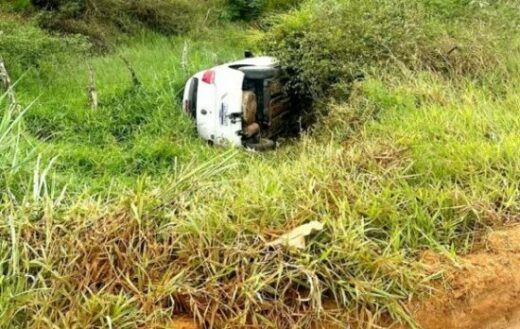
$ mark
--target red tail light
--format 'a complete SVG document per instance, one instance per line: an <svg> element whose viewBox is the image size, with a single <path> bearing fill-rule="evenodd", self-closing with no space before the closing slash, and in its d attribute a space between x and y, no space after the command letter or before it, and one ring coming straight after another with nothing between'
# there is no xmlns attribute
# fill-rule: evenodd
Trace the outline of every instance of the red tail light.
<svg viewBox="0 0 520 329"><path fill-rule="evenodd" d="M211 70L207 70L209 71L204 72L202 79L202 81L208 84L213 84L215 80L215 71Z"/></svg>

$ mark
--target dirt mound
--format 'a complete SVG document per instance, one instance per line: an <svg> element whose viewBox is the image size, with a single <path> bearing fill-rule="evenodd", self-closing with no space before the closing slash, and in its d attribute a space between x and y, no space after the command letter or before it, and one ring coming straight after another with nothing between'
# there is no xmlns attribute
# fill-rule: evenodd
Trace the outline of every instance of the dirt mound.
<svg viewBox="0 0 520 329"><path fill-rule="evenodd" d="M520 225L510 228L490 233L482 249L460 259L459 266L452 266L448 270L447 279L444 286L437 286L438 291L428 300L412 305L411 309L419 325L424 329L444 329L448 328L459 329L505 329L520 328ZM426 255L433 268L441 266L442 262L431 255Z"/></svg>

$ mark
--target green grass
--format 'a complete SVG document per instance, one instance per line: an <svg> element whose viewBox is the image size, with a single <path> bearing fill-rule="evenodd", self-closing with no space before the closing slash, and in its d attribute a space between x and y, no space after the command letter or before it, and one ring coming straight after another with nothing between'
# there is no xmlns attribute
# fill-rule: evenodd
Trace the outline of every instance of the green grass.
<svg viewBox="0 0 520 329"><path fill-rule="evenodd" d="M58 156L56 166L65 175L64 179L78 181L68 185L81 187L86 184L98 186L101 191L110 180L132 183L140 175L157 175L171 171L176 161L185 162L195 156L211 157L215 152L206 150L206 145L198 140L190 120L180 113L179 98L186 79L192 73L214 64L238 57L246 46L246 40L235 29L223 27L219 30L227 36L213 41L211 33L206 33L202 39L193 38L169 38L147 32L128 41L131 46L122 46L116 53L92 58L61 56L40 64L40 68L22 72L23 76L17 87L21 100L25 103L38 99L25 116L26 126L38 153L42 153L46 159ZM100 99L100 107L96 112L89 109L86 90L88 76L87 65L90 61L95 70L97 87ZM129 71L119 55L128 59L142 83L142 87L133 87ZM188 58L185 66L179 65L183 56Z"/></svg>
<svg viewBox="0 0 520 329"><path fill-rule="evenodd" d="M429 71L372 71L365 82L355 85L350 99L327 103L329 115L320 118L318 124L300 139L287 141L274 152L259 154L241 150L209 147L197 137L190 120L181 114L178 96L186 78L193 72L240 56L249 43L242 26L230 25L181 37L170 38L146 32L129 40L114 53L87 58L72 54L42 60L39 69L15 70L17 96L27 110L19 122L19 114L2 100L3 109L0 125L0 190L0 328L161 328L181 312L219 327L256 324L263 328L306 328L326 320L350 321L366 328L366 322L386 314L401 322L414 323L402 307L411 297L428 292L431 278L418 260L422 251L431 250L453 256L468 251L484 230L515 220L520 207L519 111L520 107L520 58L513 51L507 62L509 75L498 82L491 72L480 78L452 77ZM325 230L309 238L306 249L297 252L283 248L268 249L264 244L289 230L314 219L325 223ZM95 112L89 109L86 96L87 61L95 68L101 105ZM128 58L142 82L140 89L132 86L130 74L118 55ZM183 66L183 55L187 50L189 61Z"/></svg>

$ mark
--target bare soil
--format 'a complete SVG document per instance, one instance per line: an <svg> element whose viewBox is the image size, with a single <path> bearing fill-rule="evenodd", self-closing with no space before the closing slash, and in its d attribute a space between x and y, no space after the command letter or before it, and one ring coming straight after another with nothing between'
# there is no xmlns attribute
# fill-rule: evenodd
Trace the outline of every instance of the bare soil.
<svg viewBox="0 0 520 329"><path fill-rule="evenodd" d="M412 312L422 329L444 329L448 328L459 329L520 329L520 226L516 226L490 233L486 239L482 248L458 260L458 266L452 265L448 269L445 283L438 286L437 292L429 299L411 305ZM431 265L433 270L442 266L443 261L431 254L426 254L425 258Z"/></svg>

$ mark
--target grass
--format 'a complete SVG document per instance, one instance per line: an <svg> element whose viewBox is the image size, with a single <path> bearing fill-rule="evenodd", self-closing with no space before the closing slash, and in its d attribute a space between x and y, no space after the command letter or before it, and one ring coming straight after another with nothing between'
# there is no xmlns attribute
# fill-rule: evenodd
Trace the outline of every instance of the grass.
<svg viewBox="0 0 520 329"><path fill-rule="evenodd" d="M235 45L245 44L242 36L230 28L221 28L222 33L228 33L228 40L220 40L220 45L207 35L205 41L182 38L169 38L146 32L130 41L132 46L122 47L114 54L89 58L56 58L42 64L40 70L29 70L19 83L20 97L26 103L38 99L24 119L31 136L36 137L37 153L41 153L48 159L58 155L57 167L70 174L66 179L78 177L79 181L70 185L82 187L86 184L100 185L100 191L114 178L131 184L138 175L171 171L175 159L186 161L196 154L211 156L205 145L197 139L191 121L182 115L178 107L180 93L189 74L214 63L237 57L245 47ZM86 62L91 62L96 72L96 81L100 98L100 108L96 111L90 111L87 102L86 88L88 76ZM137 73L142 83L142 87L134 87L131 82L130 73L119 55L126 57ZM178 65L185 50L189 60L185 67Z"/></svg>
<svg viewBox="0 0 520 329"><path fill-rule="evenodd" d="M518 110L520 106L519 56L511 55L508 61L510 76L495 84L491 73L479 80L463 77L453 78L431 71L371 72L366 81L355 85L349 102L336 101L316 126L299 140L288 140L276 151L264 154L210 147L198 139L190 120L181 114L178 95L187 76L193 72L239 56L248 43L241 26L232 25L199 34L170 38L147 32L134 37L112 54L85 58L71 54L42 61L39 69L14 72L19 99L28 107L22 118L2 100L4 120L0 121L0 167L2 171L0 218L0 328L165 328L173 317L187 313L218 328L254 325L264 328L306 328L329 321L367 326L384 315L413 326L413 321L402 306L412 297L428 292L431 278L419 261L421 252L432 249L451 256L469 251L482 230L516 220L520 205L520 161L515 152L520 147ZM325 222L325 229L310 238L304 251L265 247L265 243L310 220ZM96 69L101 105L97 111L89 110L86 97L87 61ZM139 88L132 86L130 74L118 55L128 58L143 83Z"/></svg>

